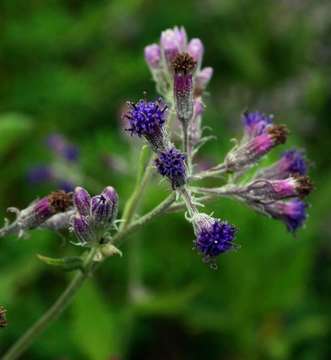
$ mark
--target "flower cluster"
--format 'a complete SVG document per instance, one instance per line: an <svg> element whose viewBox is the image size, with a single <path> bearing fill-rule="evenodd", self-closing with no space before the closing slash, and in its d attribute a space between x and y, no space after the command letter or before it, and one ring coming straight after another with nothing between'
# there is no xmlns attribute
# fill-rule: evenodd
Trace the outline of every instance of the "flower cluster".
<svg viewBox="0 0 331 360"><path fill-rule="evenodd" d="M186 175L185 156L177 149L171 143L164 128L167 118L168 113L166 110L169 108L163 103L162 99L155 101L140 100L135 104L129 103L130 107L129 111L124 113L123 117L127 118L130 127L125 130L129 131L132 135L136 135L139 137L144 136L157 156L155 160L155 165L161 175L166 177L170 180L173 190L185 184L186 180Z"/></svg>
<svg viewBox="0 0 331 360"><path fill-rule="evenodd" d="M124 237L130 225L135 227L172 206L186 210L185 217L192 225L195 237L193 244L200 256L214 268L216 257L237 247L235 240L237 228L228 222L200 211L206 200L218 196L226 196L245 203L251 208L274 219L282 221L290 232L295 232L305 223L308 205L303 201L313 188L307 173L308 168L304 153L295 149L285 151L276 162L267 167L254 169L274 148L286 143L288 131L285 125L276 124L272 116L257 111L243 113L243 136L225 156L224 162L199 172L196 162L196 157L202 145L214 136L204 136L202 124L205 106L204 101L205 90L213 74L213 69L209 67L202 68L204 46L201 40L196 38L188 40L184 27L176 27L161 32L160 42L145 46L145 59L161 96L155 101L143 99L135 103L129 101L127 110L123 115L128 133L146 140L153 152L154 167L160 175L168 179L174 194L150 212L132 224L128 221L119 230L118 238ZM114 187L108 186L98 195L92 196L82 187L76 187L74 193L58 191L36 201L23 210L11 208L18 216L12 224L7 221L4 228L0 229L0 237L13 232L20 236L28 230L38 228L46 228L58 231L70 228L78 240L78 244L96 250L93 260L100 260L120 251L112 244L109 232L114 228L118 207L118 195ZM57 133L48 138L47 145L55 155L56 161L52 166L38 168L29 174L32 181L69 179L73 183L78 183L80 179L72 180L72 173L78 158L78 150ZM128 212L133 219L137 199L146 186L150 172L146 171L145 176L139 176L135 190L123 213L125 218ZM200 187L196 182L210 177L223 182L220 187Z"/></svg>
<svg viewBox="0 0 331 360"><path fill-rule="evenodd" d="M230 184L225 187L206 191L211 191L216 194L226 194L244 201L252 208L275 219L283 221L290 232L294 232L303 225L307 217L307 206L302 199L309 195L313 189L313 185L307 174L307 165L302 151L292 149L283 153L278 161L268 167L257 170L252 179L243 184ZM288 131L284 125L274 125L272 117L258 112L246 112L243 116L244 134L241 141L227 154L224 164L214 167L214 173L223 172L234 173L238 178L252 167L276 146L286 142Z"/></svg>
<svg viewBox="0 0 331 360"><path fill-rule="evenodd" d="M160 42L149 45L145 47L145 59L149 67L156 84L158 91L175 107L177 118L183 127L184 137L187 136L189 141L199 141L201 137L200 118L202 100L202 96L213 74L213 69L210 67L201 68L204 51L204 45L200 39L194 38L189 41L184 27L175 27L172 29L167 29L161 33ZM190 142L188 146L193 145ZM200 137L197 139L198 134Z"/></svg>
<svg viewBox="0 0 331 360"><path fill-rule="evenodd" d="M82 187L77 187L74 192L74 196L73 196L76 212L73 218L72 223L73 230L81 245L86 245L91 246L97 243L105 242L105 237L117 216L118 206L118 195L116 191L112 186L107 186L101 194L91 197L89 193Z"/></svg>

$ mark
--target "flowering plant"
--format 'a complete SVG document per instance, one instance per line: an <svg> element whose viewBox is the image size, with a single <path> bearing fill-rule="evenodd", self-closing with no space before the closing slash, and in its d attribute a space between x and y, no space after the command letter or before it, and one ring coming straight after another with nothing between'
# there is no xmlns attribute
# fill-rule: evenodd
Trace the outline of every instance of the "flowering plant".
<svg viewBox="0 0 331 360"><path fill-rule="evenodd" d="M17 215L11 224L7 219L0 233L0 237L15 233L18 237L27 236L30 229L45 228L56 231L71 231L76 237L74 244L85 249L80 257L53 258L38 256L46 264L77 272L68 287L50 309L9 350L3 359L16 359L31 344L34 339L69 303L88 276L94 272L99 264L115 254L121 255L118 245L127 235L142 226L146 226L149 221L167 212L184 210L186 219L191 223L195 237L193 245L197 252L211 268L217 269L217 259L220 255L238 247L235 240L237 228L226 220L215 217L202 211L205 203L209 200L224 196L243 202L253 210L283 222L291 233L295 233L305 222L307 215L307 205L302 199L312 191L312 185L307 175L307 167L304 152L294 149L284 152L278 161L267 168L256 168L262 158L276 147L285 143L288 135L287 126L275 124L272 116L257 112L246 112L242 115L243 135L219 164L202 171L198 171L196 157L201 147L212 138L204 135L202 120L205 107L204 101L205 91L213 73L212 67L202 67L204 48L201 39L188 39L184 28L177 27L162 32L159 43L146 46L144 55L160 96L155 101L145 98L135 102L128 102L128 109L123 114L125 129L130 135L144 139L151 151L146 146L142 147L136 185L130 198L126 202L118 220L119 196L112 186L106 186L100 194L92 196L80 185L72 191L57 191L35 201L24 209L8 208ZM137 208L154 171L169 182L169 196L143 216L135 218ZM75 151L58 137L49 142L52 149L70 162L78 157ZM222 183L216 187L202 187L200 181L213 177Z"/></svg>

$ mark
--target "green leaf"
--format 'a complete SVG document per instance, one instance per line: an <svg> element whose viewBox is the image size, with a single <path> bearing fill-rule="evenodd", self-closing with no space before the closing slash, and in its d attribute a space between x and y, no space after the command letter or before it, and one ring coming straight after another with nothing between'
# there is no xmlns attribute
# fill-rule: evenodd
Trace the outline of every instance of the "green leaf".
<svg viewBox="0 0 331 360"><path fill-rule="evenodd" d="M32 124L31 119L21 114L17 113L5 113L0 115L0 156L7 151L27 134L32 128Z"/></svg>
<svg viewBox="0 0 331 360"><path fill-rule="evenodd" d="M61 258L54 258L48 257L38 254L37 256L39 260L40 260L48 265L49 265L61 268L61 270L68 271L72 271L80 269L80 270L84 270L82 257L77 256L73 256Z"/></svg>
<svg viewBox="0 0 331 360"><path fill-rule="evenodd" d="M73 304L73 324L71 333L75 342L81 351L85 354L88 359L95 360L104 360L110 358L115 355L118 348L114 330L114 318L110 310L104 302L97 288L91 282L87 282L79 293Z"/></svg>

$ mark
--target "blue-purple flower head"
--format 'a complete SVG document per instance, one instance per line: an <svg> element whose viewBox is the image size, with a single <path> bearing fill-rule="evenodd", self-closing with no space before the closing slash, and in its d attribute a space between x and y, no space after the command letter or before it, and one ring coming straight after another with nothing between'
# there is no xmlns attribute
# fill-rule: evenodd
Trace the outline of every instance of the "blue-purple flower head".
<svg viewBox="0 0 331 360"><path fill-rule="evenodd" d="M185 184L186 180L186 172L185 159L186 159L185 155L178 150L174 147L161 151L155 161L156 168L161 175L167 177L170 181L173 189L178 188Z"/></svg>
<svg viewBox="0 0 331 360"><path fill-rule="evenodd" d="M291 149L283 153L283 154L279 162L279 166L283 170L288 172L289 173L294 173L302 175L305 175L307 172L307 165L304 156L302 152L295 149Z"/></svg>
<svg viewBox="0 0 331 360"><path fill-rule="evenodd" d="M260 112L245 112L242 117L246 135L250 138L261 135L265 132L266 128L272 123L272 117L264 114Z"/></svg>
<svg viewBox="0 0 331 360"><path fill-rule="evenodd" d="M49 135L46 141L47 146L58 156L64 158L66 161L73 162L77 161L79 156L79 152L78 148L74 145L68 142L63 135L56 133Z"/></svg>
<svg viewBox="0 0 331 360"><path fill-rule="evenodd" d="M308 167L303 152L295 149L291 149L283 153L280 159L269 167L261 169L261 170L256 177L267 179L285 179L294 174L303 176L307 174Z"/></svg>
<svg viewBox="0 0 331 360"><path fill-rule="evenodd" d="M212 259L223 253L228 251L234 248L234 239L237 231L235 227L227 222L216 219L209 216L205 214L198 214L194 220L195 223L196 233L195 247L203 256L206 260Z"/></svg>
<svg viewBox="0 0 331 360"><path fill-rule="evenodd" d="M151 101L141 100L134 104L129 102L130 109L123 116L128 119L129 127L125 130L130 131L131 135L143 136L149 141L155 151L164 148L164 135L163 128L166 121L167 115L167 105L160 99L157 101Z"/></svg>
<svg viewBox="0 0 331 360"><path fill-rule="evenodd" d="M288 230L293 233L297 231L301 227L302 227L307 217L307 205L301 200L295 198L288 201L278 201L266 206L265 209L273 218L281 220L284 222Z"/></svg>
<svg viewBox="0 0 331 360"><path fill-rule="evenodd" d="M77 237L82 245L94 243L102 240L102 236L109 230L117 216L118 204L118 195L116 191L112 186L107 186L101 194L91 197L89 193L82 187L76 187L74 194L74 203L77 212L73 220L73 229Z"/></svg>

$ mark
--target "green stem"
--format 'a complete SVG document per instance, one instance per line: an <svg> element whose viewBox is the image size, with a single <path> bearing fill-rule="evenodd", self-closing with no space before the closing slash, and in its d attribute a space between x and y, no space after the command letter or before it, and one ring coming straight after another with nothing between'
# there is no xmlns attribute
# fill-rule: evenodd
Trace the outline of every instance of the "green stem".
<svg viewBox="0 0 331 360"><path fill-rule="evenodd" d="M175 202L176 198L176 193L172 192L166 199L153 209L149 212L141 217L137 220L132 222L128 227L119 232L113 237L112 242L115 243L121 240L129 234L135 230L136 230L151 221L151 220L167 211L174 202Z"/></svg>
<svg viewBox="0 0 331 360"><path fill-rule="evenodd" d="M37 320L26 332L5 354L2 358L2 360L13 360L18 359L33 342L54 320L58 318L71 302L74 296L84 283L90 273L93 263L93 259L96 249L92 248L86 258L84 263L85 271L83 272L79 271L74 277L62 294L40 319Z"/></svg>
<svg viewBox="0 0 331 360"><path fill-rule="evenodd" d="M150 159L141 179L138 173L135 187L130 197L126 203L123 213L122 218L125 221L120 225L120 230L125 230L130 224L135 214L139 204L144 192L146 186L149 180L152 173L151 159Z"/></svg>

